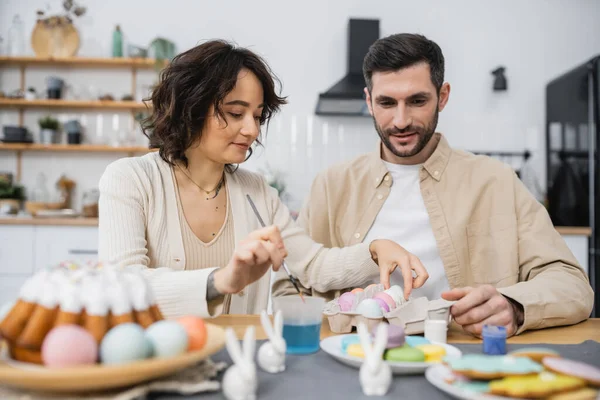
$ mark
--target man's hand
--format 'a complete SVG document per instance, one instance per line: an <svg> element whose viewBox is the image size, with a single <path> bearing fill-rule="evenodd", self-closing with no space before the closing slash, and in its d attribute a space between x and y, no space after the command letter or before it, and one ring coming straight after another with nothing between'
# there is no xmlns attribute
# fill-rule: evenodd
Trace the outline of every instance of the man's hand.
<svg viewBox="0 0 600 400"><path fill-rule="evenodd" d="M385 289L389 289L390 285L390 276L396 268L400 268L403 276L404 286L404 296L407 300L413 288L420 288L427 280L429 276L425 268L417 256L409 252L401 246L394 242L389 240L380 239L372 241L369 248L372 255L373 260L378 264L380 273L380 283L383 284ZM416 276L413 279L413 270Z"/></svg>
<svg viewBox="0 0 600 400"><path fill-rule="evenodd" d="M500 293L491 285L485 285L475 288L470 287L458 288L442 293L442 298L449 301L457 301L452 306L450 310L451 314L456 322L462 326L464 330L480 338L482 331L484 325L504 326L507 331L507 337L514 335L517 331L519 326L523 323L523 310L520 304L505 297Z"/></svg>

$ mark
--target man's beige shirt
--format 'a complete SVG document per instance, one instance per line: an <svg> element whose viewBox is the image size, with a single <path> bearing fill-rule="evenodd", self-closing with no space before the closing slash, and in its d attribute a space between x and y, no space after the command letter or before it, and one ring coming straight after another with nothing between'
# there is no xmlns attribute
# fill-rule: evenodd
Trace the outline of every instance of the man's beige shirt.
<svg viewBox="0 0 600 400"><path fill-rule="evenodd" d="M491 158L452 149L442 134L436 134L432 140L438 141L437 148L420 170L420 188L449 284L451 288L492 284L504 295L522 304L524 308L524 322L519 331L576 323L589 317L593 304L593 293L587 277L560 235L554 228L546 210L530 193L509 166ZM328 247L350 246L363 240L388 196L393 181L381 159L379 149L319 173L313 184L309 198L299 217L299 222L314 240ZM313 294L331 298L340 292L316 293L313 288ZM398 212L412 212L398 203Z"/></svg>

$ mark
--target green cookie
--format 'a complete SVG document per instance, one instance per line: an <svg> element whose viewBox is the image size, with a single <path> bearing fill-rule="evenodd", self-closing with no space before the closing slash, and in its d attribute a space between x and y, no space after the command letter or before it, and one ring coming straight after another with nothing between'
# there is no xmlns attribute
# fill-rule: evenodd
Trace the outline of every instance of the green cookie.
<svg viewBox="0 0 600 400"><path fill-rule="evenodd" d="M404 346L391 349L386 352L384 357L386 361L401 362L425 362L425 355L423 351L417 348L415 348L405 345Z"/></svg>

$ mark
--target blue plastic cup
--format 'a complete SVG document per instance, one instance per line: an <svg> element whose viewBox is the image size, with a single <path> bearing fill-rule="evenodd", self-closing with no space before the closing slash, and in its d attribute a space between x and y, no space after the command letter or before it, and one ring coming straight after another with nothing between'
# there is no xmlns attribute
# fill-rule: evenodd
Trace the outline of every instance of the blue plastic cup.
<svg viewBox="0 0 600 400"><path fill-rule="evenodd" d="M310 354L318 351L320 343L320 334L322 319L322 311L326 301L322 298L312 297L304 297L305 304L299 296L274 297L273 302L274 313L281 309L283 320L283 338L285 339L287 347L287 354Z"/></svg>

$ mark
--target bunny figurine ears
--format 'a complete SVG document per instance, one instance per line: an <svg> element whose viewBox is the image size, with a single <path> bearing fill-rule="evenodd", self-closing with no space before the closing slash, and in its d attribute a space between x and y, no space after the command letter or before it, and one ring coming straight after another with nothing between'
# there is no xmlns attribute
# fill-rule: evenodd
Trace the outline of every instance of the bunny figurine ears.
<svg viewBox="0 0 600 400"><path fill-rule="evenodd" d="M243 342L243 352L238 341L234 331L230 327L226 331L226 347L229 354L234 363L226 372L223 379L223 390L225 397L229 400L252 400L256 399L257 387L257 381L256 366L254 362L255 349L256 345L255 338L255 328L251 326L246 329Z"/></svg>
<svg viewBox="0 0 600 400"><path fill-rule="evenodd" d="M274 324L272 327L270 319L265 310L261 312L261 322L264 330L269 339L270 340L262 345L261 346L258 353L258 365L265 371L271 373L277 373L285 371L285 356L287 348L286 343L282 336L283 328L283 318L280 310L276 312L274 319Z"/></svg>
<svg viewBox="0 0 600 400"><path fill-rule="evenodd" d="M392 374L390 366L384 361L382 356L387 344L388 334L388 325L384 323L378 325L375 337L374 343L371 343L371 339L366 326L361 322L357 328L361 345L365 354L365 359L360 368L359 374L359 378L363 392L367 396L383 396L388 392L392 378Z"/></svg>

